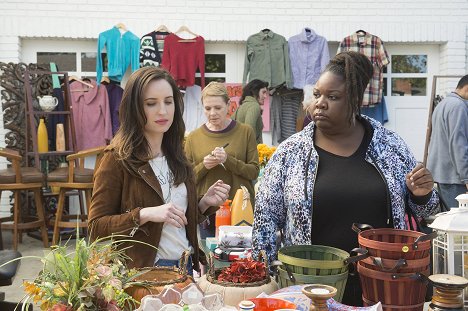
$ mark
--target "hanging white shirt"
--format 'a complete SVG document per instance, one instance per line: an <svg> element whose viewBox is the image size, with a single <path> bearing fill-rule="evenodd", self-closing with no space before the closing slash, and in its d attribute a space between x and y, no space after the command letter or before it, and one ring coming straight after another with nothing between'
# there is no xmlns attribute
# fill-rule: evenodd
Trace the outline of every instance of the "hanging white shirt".
<svg viewBox="0 0 468 311"><path fill-rule="evenodd" d="M184 108L183 117L185 124L187 132L191 132L199 127L203 124L207 122L203 107L201 100L201 87L197 85L194 85L186 88L184 98Z"/></svg>

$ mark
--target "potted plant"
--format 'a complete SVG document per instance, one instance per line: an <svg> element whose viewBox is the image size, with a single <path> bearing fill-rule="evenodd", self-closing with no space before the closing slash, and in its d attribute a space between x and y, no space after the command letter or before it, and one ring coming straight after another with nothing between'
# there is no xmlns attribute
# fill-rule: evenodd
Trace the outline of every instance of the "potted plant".
<svg viewBox="0 0 468 311"><path fill-rule="evenodd" d="M23 305L30 303L38 304L41 310L66 311L107 310L111 311L128 310L133 310L137 308L138 302L124 290L138 283L134 279L141 274L135 269L128 269L125 263L127 258L123 250L118 248L119 244L128 240L121 239L117 241L110 238L105 238L89 243L84 238L77 238L74 249L69 252L68 241L62 246L54 246L48 254L40 259L43 263L43 269L33 281L25 281L23 284L26 295L23 301ZM35 256L24 256L23 258L38 258Z"/></svg>

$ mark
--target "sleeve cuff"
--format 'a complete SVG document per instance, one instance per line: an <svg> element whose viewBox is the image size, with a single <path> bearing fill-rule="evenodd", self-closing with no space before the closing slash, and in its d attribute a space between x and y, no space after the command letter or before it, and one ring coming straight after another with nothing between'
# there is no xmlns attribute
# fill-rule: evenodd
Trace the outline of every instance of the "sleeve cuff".
<svg viewBox="0 0 468 311"><path fill-rule="evenodd" d="M429 193L423 196L414 196L410 191L410 197L411 201L418 205L423 205L427 204L430 200L432 196L433 192L434 191L430 191Z"/></svg>

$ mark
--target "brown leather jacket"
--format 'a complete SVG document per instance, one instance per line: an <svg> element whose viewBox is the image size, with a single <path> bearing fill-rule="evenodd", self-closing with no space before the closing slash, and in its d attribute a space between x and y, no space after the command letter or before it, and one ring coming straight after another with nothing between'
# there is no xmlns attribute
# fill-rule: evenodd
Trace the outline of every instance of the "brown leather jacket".
<svg viewBox="0 0 468 311"><path fill-rule="evenodd" d="M104 155L94 177L94 187L91 205L89 211L89 230L92 241L99 237L105 237L115 234L129 235L133 234L133 239L147 243L156 247L159 245L163 223L148 222L139 227L139 211L145 207L164 205L161 187L149 163L142 165L138 170L139 176L134 176L124 168L121 162L116 159L112 150L107 150ZM209 215L216 211L217 207L211 207L202 215L199 210L196 189L194 180L189 180L185 182L187 188L188 204L186 215L188 222L186 232L189 243L194 249L193 258L193 268L199 271L199 261L206 265L205 254L198 248L197 225ZM123 243L122 247L130 247L124 251L131 259L128 263L128 267L153 267L157 251L155 248L136 242Z"/></svg>

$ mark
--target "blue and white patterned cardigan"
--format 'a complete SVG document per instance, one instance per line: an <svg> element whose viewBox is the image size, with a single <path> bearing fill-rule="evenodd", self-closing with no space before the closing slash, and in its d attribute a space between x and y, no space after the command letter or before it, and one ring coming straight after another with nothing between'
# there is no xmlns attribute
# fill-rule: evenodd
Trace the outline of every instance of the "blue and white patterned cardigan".
<svg viewBox="0 0 468 311"><path fill-rule="evenodd" d="M313 202L313 193L318 161L318 155L313 144L314 123L312 121L308 126L281 143L267 165L257 194L253 228L253 256L258 257L259 250L265 249L270 261L277 258L276 232L282 229L284 239L283 246L292 245L311 244L311 225ZM418 205L412 201L405 183L405 175L411 171L417 163L415 159L405 142L396 133L384 128L379 122L364 116L374 129L373 136L366 153L366 160L378 168L384 178L389 190L394 228L406 229L405 218L405 202L409 202L409 206L417 216L428 216L434 211L438 203L438 197L434 190L428 203L424 205Z"/></svg>

